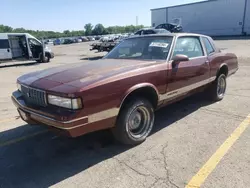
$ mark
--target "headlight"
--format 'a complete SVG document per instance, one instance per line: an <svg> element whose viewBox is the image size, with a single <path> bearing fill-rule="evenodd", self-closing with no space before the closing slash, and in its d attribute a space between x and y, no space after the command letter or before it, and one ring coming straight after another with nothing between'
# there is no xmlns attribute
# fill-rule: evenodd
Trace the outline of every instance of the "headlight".
<svg viewBox="0 0 250 188"><path fill-rule="evenodd" d="M21 92L21 84L17 83L17 87L20 92Z"/></svg>
<svg viewBox="0 0 250 188"><path fill-rule="evenodd" d="M48 95L48 103L53 105L62 107L70 109L78 109L82 108L82 103L80 98L78 98L74 99L61 97L52 95Z"/></svg>

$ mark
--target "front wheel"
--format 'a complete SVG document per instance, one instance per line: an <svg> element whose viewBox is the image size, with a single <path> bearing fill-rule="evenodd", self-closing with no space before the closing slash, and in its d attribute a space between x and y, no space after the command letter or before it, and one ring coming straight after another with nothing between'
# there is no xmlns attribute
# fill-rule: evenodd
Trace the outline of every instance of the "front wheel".
<svg viewBox="0 0 250 188"><path fill-rule="evenodd" d="M220 74L212 84L210 88L210 97L215 101L219 101L223 99L225 95L227 84L226 80L226 76L224 74Z"/></svg>
<svg viewBox="0 0 250 188"><path fill-rule="evenodd" d="M45 54L44 58L42 54L40 54L40 56L39 60L36 61L39 62L46 63L50 62L50 58L49 54Z"/></svg>
<svg viewBox="0 0 250 188"><path fill-rule="evenodd" d="M114 137L119 141L124 144L131 145L136 145L142 143L150 133L153 127L154 121L154 110L151 103L148 100L144 99L134 99L129 102L122 108L117 120L116 125L112 130Z"/></svg>
<svg viewBox="0 0 250 188"><path fill-rule="evenodd" d="M50 58L48 54L45 54L45 57L43 59L43 63L45 63L50 62Z"/></svg>

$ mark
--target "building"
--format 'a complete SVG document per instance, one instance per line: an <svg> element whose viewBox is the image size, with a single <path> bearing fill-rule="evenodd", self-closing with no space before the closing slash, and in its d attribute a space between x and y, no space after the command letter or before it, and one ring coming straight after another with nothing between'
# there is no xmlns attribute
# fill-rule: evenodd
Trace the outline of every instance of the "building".
<svg viewBox="0 0 250 188"><path fill-rule="evenodd" d="M162 8L151 9L151 22L153 27L163 23L178 23L182 25L184 32L190 32L204 34L212 36L218 36L241 35L250 35L250 0L208 0L210 1L205 1Z"/></svg>

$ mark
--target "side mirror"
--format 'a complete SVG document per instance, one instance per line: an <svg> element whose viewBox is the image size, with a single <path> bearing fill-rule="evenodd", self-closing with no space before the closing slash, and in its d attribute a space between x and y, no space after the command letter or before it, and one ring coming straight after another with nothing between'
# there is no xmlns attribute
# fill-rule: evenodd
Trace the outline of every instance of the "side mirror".
<svg viewBox="0 0 250 188"><path fill-rule="evenodd" d="M172 61L172 66L175 67L181 62L184 61L189 61L189 60L188 56L180 54L178 54L172 58L173 62Z"/></svg>

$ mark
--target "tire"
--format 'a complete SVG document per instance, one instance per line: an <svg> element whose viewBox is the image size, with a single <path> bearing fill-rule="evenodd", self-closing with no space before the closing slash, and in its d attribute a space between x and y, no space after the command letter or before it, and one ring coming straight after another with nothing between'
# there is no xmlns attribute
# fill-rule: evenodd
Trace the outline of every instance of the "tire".
<svg viewBox="0 0 250 188"><path fill-rule="evenodd" d="M50 61L50 59L49 54L45 54L45 55L44 59L42 53L40 56L40 62L45 63L51 62Z"/></svg>
<svg viewBox="0 0 250 188"><path fill-rule="evenodd" d="M45 54L45 57L43 59L43 63L47 63L50 62L50 58L48 54Z"/></svg>
<svg viewBox="0 0 250 188"><path fill-rule="evenodd" d="M226 80L226 76L224 74L220 74L212 84L209 90L209 94L211 99L214 101L219 101L223 99L225 95L227 84Z"/></svg>
<svg viewBox="0 0 250 188"><path fill-rule="evenodd" d="M143 99L134 99L129 101L121 110L117 119L116 125L112 130L112 132L115 138L120 142L127 145L137 145L145 141L148 135L150 134L154 124L154 110L152 105L148 100L141 98Z"/></svg>
<svg viewBox="0 0 250 188"><path fill-rule="evenodd" d="M50 62L50 57L47 57L47 61L45 62Z"/></svg>

